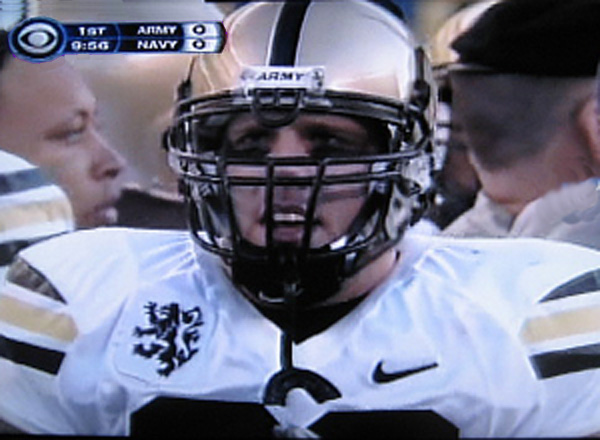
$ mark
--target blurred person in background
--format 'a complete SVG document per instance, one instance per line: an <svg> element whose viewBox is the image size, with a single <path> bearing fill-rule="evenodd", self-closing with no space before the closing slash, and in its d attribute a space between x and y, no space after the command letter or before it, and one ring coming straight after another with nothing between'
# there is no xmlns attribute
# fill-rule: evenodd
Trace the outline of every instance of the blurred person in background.
<svg viewBox="0 0 600 440"><path fill-rule="evenodd" d="M171 229L186 229L185 205L178 191L176 174L167 166L166 152L162 147L162 137L171 120L171 110L175 97L175 85L182 80L182 76L189 68L191 57L183 54L109 56L108 63L103 66L97 62L107 60L94 58L84 62L76 61L76 65L90 84L99 101L100 112L107 128L107 136L119 143L120 153L124 155L130 165L125 176L122 196L117 205L119 226Z"/></svg>
<svg viewBox="0 0 600 440"><path fill-rule="evenodd" d="M472 206L480 186L476 172L468 157L467 151L461 127L452 121L452 92L448 76L448 69L458 61L458 55L450 46L453 40L469 28L478 17L497 0L487 0L469 5L461 9L449 18L436 33L430 42L430 47L434 77L438 87L438 101L435 142L438 153L442 158L441 170L435 174L436 186L436 196L432 204L424 215L441 229L449 225L454 219Z"/></svg>
<svg viewBox="0 0 600 440"><path fill-rule="evenodd" d="M596 90L596 113L598 125L598 134L600 137L600 60L599 60L597 77Z"/></svg>
<svg viewBox="0 0 600 440"><path fill-rule="evenodd" d="M162 147L163 134L171 120L176 86L190 66L191 55L179 53L137 54L115 54L66 56L82 75L98 100L99 115L106 129L106 137L127 160L128 166L122 177L124 183L121 197L116 205L118 213L117 226L169 229L186 229L184 201L178 192L177 178L166 162L166 152ZM236 9L236 3L208 2L197 0L155 1L151 0L101 0L80 0L66 4L61 0L44 0L37 2L39 14L62 21L83 22L95 21L102 22L167 22L220 21L225 11Z"/></svg>
<svg viewBox="0 0 600 440"><path fill-rule="evenodd" d="M107 141L98 128L96 99L78 72L63 58L38 64L27 62L11 56L7 46L7 33L2 31L0 35L0 146L5 150L21 156L39 167L66 192L72 205L77 227L86 228L114 224L118 218L116 204L121 194L121 175L125 165L124 159Z"/></svg>
<svg viewBox="0 0 600 440"><path fill-rule="evenodd" d="M444 230L445 235L465 237L543 237L600 247L599 203L596 177L600 175L600 141L596 127L594 98L596 66L600 55L600 2L593 0L505 0L489 8L469 30L455 40L452 46L459 54L459 62L450 71L450 80L453 93L452 120L464 133L470 159L477 172L482 187L473 206Z"/></svg>

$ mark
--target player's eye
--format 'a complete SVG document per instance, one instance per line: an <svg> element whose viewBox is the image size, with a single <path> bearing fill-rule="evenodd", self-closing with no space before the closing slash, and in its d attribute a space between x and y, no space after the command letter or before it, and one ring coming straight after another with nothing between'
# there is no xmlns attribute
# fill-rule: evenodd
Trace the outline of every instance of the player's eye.
<svg viewBox="0 0 600 440"><path fill-rule="evenodd" d="M311 144L311 156L316 158L354 156L359 155L364 153L364 146L362 141L358 139L354 139L349 136L342 134L333 133L329 131L319 129L309 133L308 138Z"/></svg>
<svg viewBox="0 0 600 440"><path fill-rule="evenodd" d="M228 153L235 156L242 157L264 157L268 155L269 151L269 144L271 137L270 131L256 128L245 132L238 135L234 138L229 140L226 147Z"/></svg>

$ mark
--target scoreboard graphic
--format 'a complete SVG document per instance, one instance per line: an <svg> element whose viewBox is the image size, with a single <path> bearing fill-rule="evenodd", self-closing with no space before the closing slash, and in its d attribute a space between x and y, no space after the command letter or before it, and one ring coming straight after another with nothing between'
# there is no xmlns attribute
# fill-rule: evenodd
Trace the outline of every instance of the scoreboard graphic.
<svg viewBox="0 0 600 440"><path fill-rule="evenodd" d="M64 54L119 53L218 53L223 49L225 41L225 29L220 21L179 22L115 23L63 23L47 17L35 17L23 21L10 32L9 43L12 53L23 59L34 62L48 61Z"/></svg>

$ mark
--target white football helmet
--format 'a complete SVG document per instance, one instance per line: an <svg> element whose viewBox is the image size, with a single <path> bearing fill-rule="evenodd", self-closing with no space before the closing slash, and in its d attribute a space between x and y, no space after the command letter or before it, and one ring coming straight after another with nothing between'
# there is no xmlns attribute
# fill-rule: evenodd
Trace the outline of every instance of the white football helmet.
<svg viewBox="0 0 600 440"><path fill-rule="evenodd" d="M176 116L165 138L171 165L179 174L190 209L190 221L193 235L202 247L221 256L231 269L233 281L257 300L266 303L284 303L291 298L300 306L314 305L336 294L343 282L400 240L407 225L416 220L422 210L430 188L431 144L435 92L428 60L403 21L390 10L371 2L351 0L342 2L320 1L251 3L237 10L224 21L227 38L222 54L200 56L190 70L189 77L180 85ZM330 157L242 157L228 153L222 135L234 116L251 113L266 127L281 127L291 123L301 114L334 114L368 121L368 126L382 133L379 152ZM364 204L346 232L331 242L316 247L310 243L315 213L323 195L336 185L362 184L366 195ZM301 213L303 232L301 243L293 246L274 240L273 231L282 220L273 213L273 192L284 186L303 187L308 194ZM243 186L263 187L266 220L265 246L252 243L241 234L232 192ZM277 171L284 168L297 167L314 170L313 175L291 176ZM237 166L248 166L263 170L244 177L231 172ZM338 171L348 164L361 165L362 173Z"/></svg>

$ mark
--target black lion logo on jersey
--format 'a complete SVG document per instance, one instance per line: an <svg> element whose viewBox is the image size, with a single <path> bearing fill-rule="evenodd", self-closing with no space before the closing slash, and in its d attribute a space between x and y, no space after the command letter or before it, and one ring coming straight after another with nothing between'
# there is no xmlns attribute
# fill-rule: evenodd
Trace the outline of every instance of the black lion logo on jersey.
<svg viewBox="0 0 600 440"><path fill-rule="evenodd" d="M179 305L175 303L159 306L153 302L149 302L145 307L146 316L149 326L145 327L135 326L133 334L137 338L148 337L154 337L149 343L136 343L133 347L133 353L148 358L156 358L161 366L157 371L161 376L167 376L176 368L188 361L199 350L194 346L200 339L198 328L203 325L202 313L199 307L188 310L182 310Z"/></svg>

